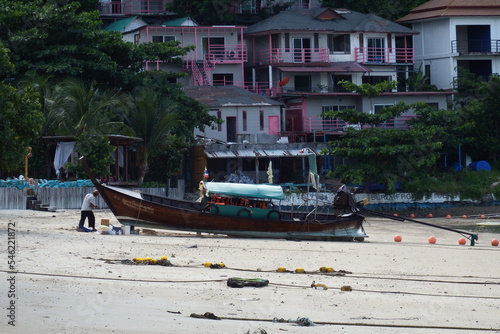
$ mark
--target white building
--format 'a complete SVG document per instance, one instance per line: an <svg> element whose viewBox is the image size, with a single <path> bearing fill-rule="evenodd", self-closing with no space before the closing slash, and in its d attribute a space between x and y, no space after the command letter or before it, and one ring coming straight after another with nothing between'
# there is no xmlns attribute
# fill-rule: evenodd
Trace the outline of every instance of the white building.
<svg viewBox="0 0 500 334"><path fill-rule="evenodd" d="M461 74L461 68L486 79L493 73L500 73L500 0L478 0L474 1L462 0L431 0L414 9L406 16L396 22L410 25L418 34L414 36L415 62L417 68L421 68L425 75L430 78L430 83L434 85L439 89L448 89L453 87L455 81Z"/></svg>

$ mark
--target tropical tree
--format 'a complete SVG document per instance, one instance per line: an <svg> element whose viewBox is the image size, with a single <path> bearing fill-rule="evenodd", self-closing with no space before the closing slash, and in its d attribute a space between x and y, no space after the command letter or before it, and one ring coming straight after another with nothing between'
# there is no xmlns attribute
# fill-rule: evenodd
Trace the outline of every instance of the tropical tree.
<svg viewBox="0 0 500 334"><path fill-rule="evenodd" d="M186 54L193 47L180 47L178 42L164 43L144 43L137 45L124 41L120 33L103 30L98 11L83 11L79 1L71 1L29 0L0 0L0 41L10 49L11 61L17 66L12 76L17 79L25 76L34 77L49 74L57 78L77 77L86 82L95 82L125 89L130 89L139 83L140 79L136 74L141 70L145 59L167 61L174 63L182 61L178 57ZM91 1L87 1L84 8L91 8Z"/></svg>
<svg viewBox="0 0 500 334"><path fill-rule="evenodd" d="M14 66L10 61L8 55L8 50L0 44L0 138L2 138L2 144L0 147L0 171L15 171L22 165L28 152L28 148L33 141L37 138L44 121L43 115L39 101L36 92L33 88L28 86L17 89L8 83L8 79L14 70Z"/></svg>
<svg viewBox="0 0 500 334"><path fill-rule="evenodd" d="M75 150L80 154L86 155L89 166L96 176L106 176L110 174L109 167L113 162L110 152L116 148L109 145L107 136L111 134L130 134L129 130L117 116L123 114L128 105L128 96L118 91L110 91L102 88L95 83L87 85L80 80L68 79L55 84L50 93L46 95L45 105L47 118L46 129L46 135L53 135L74 136L76 141ZM68 170L80 176L84 173L78 161L74 161L67 166Z"/></svg>
<svg viewBox="0 0 500 334"><path fill-rule="evenodd" d="M492 74L488 81L477 80L472 90L469 90L469 97L465 99L465 105L457 111L461 119L460 133L466 152L475 160L479 160L498 161L500 149L500 76L496 74Z"/></svg>
<svg viewBox="0 0 500 334"><path fill-rule="evenodd" d="M176 112L178 105L171 100L162 98L161 94L149 88L144 87L137 90L131 97L131 107L125 117L126 124L134 131L134 135L143 139L138 145L136 153L140 170L138 183L142 184L145 176L149 170L149 162L151 158L168 149L168 145L174 135L172 133L175 128L181 123Z"/></svg>
<svg viewBox="0 0 500 334"><path fill-rule="evenodd" d="M354 110L333 111L325 113L324 116L331 117L337 117L349 123L357 123L370 125L359 130L348 129L346 134L338 140L331 142L331 148L324 151L324 153L346 158L350 163L336 168L329 176L342 178L344 182L353 182L359 184L367 182L376 182L386 185L389 191L395 191L397 183L429 175L435 167L443 146L442 139L442 128L435 126L412 128L405 130L376 128L381 124L412 109L417 113L423 113L430 108L423 103L407 104L400 102L398 104L383 109L374 114L361 113ZM395 84L382 83L374 86L366 84L358 86L348 82L341 82L345 89L356 91L371 98L387 90Z"/></svg>
<svg viewBox="0 0 500 334"><path fill-rule="evenodd" d="M92 82L89 86L80 80L69 79L56 84L51 95L50 99L46 100L47 114L47 128L49 133L60 135L71 135L75 136L88 135L103 135L122 132L126 129L121 121L116 120L116 115L123 114L123 110L127 108L128 97L119 91L102 89L103 88Z"/></svg>

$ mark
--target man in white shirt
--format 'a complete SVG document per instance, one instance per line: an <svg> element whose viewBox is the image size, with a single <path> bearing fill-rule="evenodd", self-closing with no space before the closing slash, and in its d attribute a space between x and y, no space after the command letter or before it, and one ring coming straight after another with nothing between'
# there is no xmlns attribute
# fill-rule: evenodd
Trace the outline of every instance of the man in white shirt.
<svg viewBox="0 0 500 334"><path fill-rule="evenodd" d="M93 193L88 193L85 197L82 204L81 211L81 217L78 228L78 231L85 231L84 224L86 219L88 219L89 227L92 231L96 231L95 226L95 217L93 213L92 209L97 208L96 201L95 201L99 193L96 189Z"/></svg>

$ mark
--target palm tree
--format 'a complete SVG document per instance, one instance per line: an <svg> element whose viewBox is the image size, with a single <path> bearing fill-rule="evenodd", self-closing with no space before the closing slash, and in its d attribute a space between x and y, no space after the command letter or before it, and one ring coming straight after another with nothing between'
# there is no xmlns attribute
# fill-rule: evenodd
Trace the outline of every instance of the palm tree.
<svg viewBox="0 0 500 334"><path fill-rule="evenodd" d="M103 89L94 83L89 86L79 80L69 79L61 82L54 87L50 98L46 100L47 116L47 126L50 131L58 135L71 135L75 136L88 135L105 135L113 133L123 133L124 129L123 122L116 120L116 115L121 115L127 107L128 97L119 91L112 92Z"/></svg>
<svg viewBox="0 0 500 334"><path fill-rule="evenodd" d="M138 180L139 186L143 183L145 175L149 172L149 159L162 152L167 148L169 141L173 136L172 131L182 123L175 112L178 107L178 104L166 98L164 98L157 92L149 88L141 88L135 92L131 97L131 106L128 113L125 118L125 123L134 131L134 135L144 140L138 145L136 153L140 171Z"/></svg>

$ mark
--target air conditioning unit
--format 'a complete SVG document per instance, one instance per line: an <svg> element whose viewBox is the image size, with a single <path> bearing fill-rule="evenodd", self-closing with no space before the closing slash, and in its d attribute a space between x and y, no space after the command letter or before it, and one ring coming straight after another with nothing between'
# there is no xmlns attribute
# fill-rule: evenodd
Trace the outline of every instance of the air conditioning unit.
<svg viewBox="0 0 500 334"><path fill-rule="evenodd" d="M230 59L235 59L236 57L236 52L233 50L229 51L227 53L227 58Z"/></svg>

